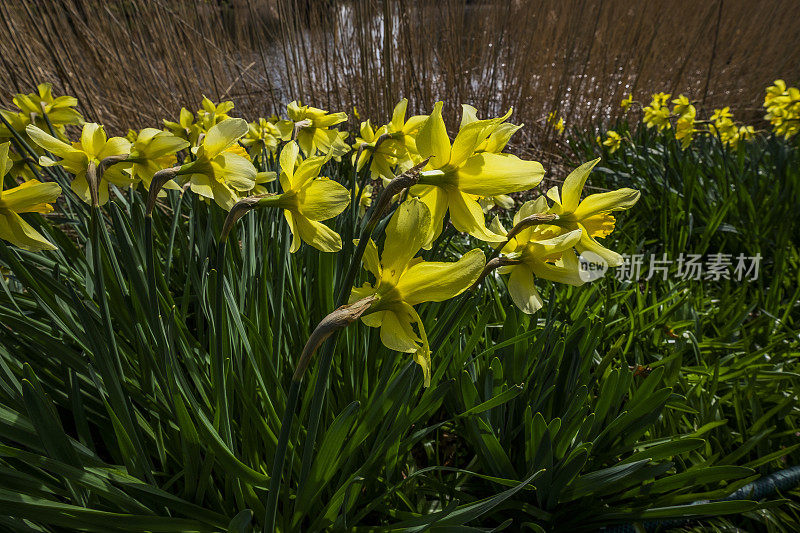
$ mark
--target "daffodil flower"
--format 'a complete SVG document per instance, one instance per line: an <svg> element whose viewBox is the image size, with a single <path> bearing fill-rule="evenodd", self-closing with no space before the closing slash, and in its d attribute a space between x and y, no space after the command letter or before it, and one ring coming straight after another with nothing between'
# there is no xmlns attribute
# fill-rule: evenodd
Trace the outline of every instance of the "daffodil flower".
<svg viewBox="0 0 800 533"><path fill-rule="evenodd" d="M323 177L317 177L327 158L318 155L299 161L299 148L297 142L291 141L280 152L280 182L283 193L262 198L258 202L259 207L274 207L283 209L293 235L290 252L294 253L299 249L302 241L324 252L335 252L341 250L342 244L340 235L321 222L339 215L346 208L350 201L350 191L337 182Z"/></svg>
<svg viewBox="0 0 800 533"><path fill-rule="evenodd" d="M275 153L277 149L280 133L275 124L261 117L257 122L250 123L248 126L248 131L241 141L242 145L246 148L251 160L259 157L265 150L271 153Z"/></svg>
<svg viewBox="0 0 800 533"><path fill-rule="evenodd" d="M438 102L429 118L425 122L417 135L416 143L420 158L431 158L420 177L419 184L410 191L427 204L431 212L433 224L426 246L430 245L441 232L444 217L449 208L451 221L457 230L464 232L484 241L499 242L504 238L486 228L483 211L476 197L491 197L529 189L539 184L544 174L543 165L534 161L525 161L509 154L475 151L507 116L493 119L470 121L461 128L451 145L441 113L443 102Z"/></svg>
<svg viewBox="0 0 800 533"><path fill-rule="evenodd" d="M609 149L609 153L612 154L618 150L621 145L622 137L616 132L612 130L609 130L606 135L607 135L606 139L601 143Z"/></svg>
<svg viewBox="0 0 800 533"><path fill-rule="evenodd" d="M391 122L375 130L369 120L361 123L360 135L353 146L354 150L363 144L367 145L357 164L357 169L361 170L372 155L373 160L370 169L373 179L382 178L385 184L396 176L393 167L397 167L397 172L403 172L414 165L413 154L417 154L415 135L428 117L427 115L417 115L406 118L408 100L404 98L399 101L394 108ZM385 136L377 148L377 140ZM352 156L354 164L357 153Z"/></svg>
<svg viewBox="0 0 800 533"><path fill-rule="evenodd" d="M75 108L78 103L77 99L71 96L52 97L52 86L49 82L37 85L37 93L25 94L17 94L13 99L14 104L20 109L19 115L20 119L18 132L22 133L28 124L33 124L43 129L48 127L47 120L59 136L63 136L65 125L76 124L83 124L83 117Z"/></svg>
<svg viewBox="0 0 800 533"><path fill-rule="evenodd" d="M633 97L630 93L627 97L623 98L623 99L620 103L620 107L625 111L627 112L629 110L633 103Z"/></svg>
<svg viewBox="0 0 800 533"><path fill-rule="evenodd" d="M313 156L319 153L330 156L337 160L349 150L349 147L344 141L348 134L329 128L347 120L347 116L344 112L330 113L318 108L300 105L296 100L287 105L288 120L279 121L276 125L283 141L296 140L305 157Z"/></svg>
<svg viewBox="0 0 800 533"><path fill-rule="evenodd" d="M34 125L27 126L26 132L34 142L52 154L61 158L58 162L46 156L41 156L38 163L42 166L59 165L75 176L71 183L72 190L87 203L91 202L91 195L87 178L87 171L90 163L97 165L104 159L111 156L127 155L130 151L130 143L127 139L120 137L107 138L103 127L95 123L85 123L79 142L68 144L46 133ZM101 206L108 201L110 184L122 187L130 186L135 180L118 166L112 166L103 173L98 188L98 201Z"/></svg>
<svg viewBox="0 0 800 533"><path fill-rule="evenodd" d="M556 132L563 134L565 130L565 125L563 117L559 117L556 112L557 111L553 111L548 114L547 123L551 125Z"/></svg>
<svg viewBox="0 0 800 533"><path fill-rule="evenodd" d="M204 96L201 102L201 108L197 113L197 122L202 131L207 132L214 126L219 123L230 118L228 113L233 110L235 104L231 101L226 101L216 104L208 98Z"/></svg>
<svg viewBox="0 0 800 533"><path fill-rule="evenodd" d="M370 308L369 313L361 318L367 326L380 328L380 337L383 344L393 350L414 354L414 360L422 367L425 387L430 386L431 372L430 350L424 326L413 306L425 302L440 302L454 297L466 290L479 276L485 263L484 253L477 249L470 251L455 262L426 262L415 256L426 242L427 229L432 222L430 211L423 202L413 198L400 205L387 226L385 243L381 255L372 240L367 244L362 264L376 278L374 283L366 283L361 287L352 288L350 303L375 294L377 299Z"/></svg>
<svg viewBox="0 0 800 533"><path fill-rule="evenodd" d="M522 229L503 249L505 257L515 264L508 264L499 268L500 274L510 274L508 281L509 294L517 307L527 314L533 314L543 306L543 301L535 285L535 277L576 286L584 284L580 276L578 259L573 249L580 242L583 230L578 228L547 238L542 238L536 227ZM544 197L540 197L536 200L525 202L513 219L515 225L525 218L536 213L543 213L547 211L547 204ZM496 217L491 226L505 236L507 232Z"/></svg>
<svg viewBox="0 0 800 533"><path fill-rule="evenodd" d="M184 165L177 171L177 175L185 176L193 192L205 198L212 199L223 209L230 210L242 194L253 189L256 183L257 171L249 160L236 151L244 152L236 143L248 130L247 121L237 118L230 118L212 126L202 140L200 146L193 149L197 159Z"/></svg>
<svg viewBox="0 0 800 533"><path fill-rule="evenodd" d="M175 154L189 146L189 142L168 132L153 128L146 128L137 133L132 141L129 159L131 168L126 169L134 181L142 183L147 191L154 175L159 170L173 166L177 163ZM171 179L163 188L178 189L178 185Z"/></svg>
<svg viewBox="0 0 800 533"><path fill-rule="evenodd" d="M556 186L547 191L547 197L554 202L548 212L559 216L559 226L550 226L551 229L537 230L543 238L549 238L555 232L571 231L578 229L582 230L579 241L574 246L581 252L587 250L595 253L605 260L609 266L619 266L622 262L622 257L617 253L607 249L594 239L607 236L614 230L615 218L610 214L615 211L630 209L638 200L641 193L635 189L625 188L613 191L589 195L581 201L582 190L591 171L600 160L599 158L583 164L571 172L563 183L560 195Z"/></svg>
<svg viewBox="0 0 800 533"><path fill-rule="evenodd" d="M51 182L43 183L35 179L27 181L16 187L3 191L3 184L5 175L11 167L11 162L8 157L10 142L0 144L0 238L28 251L52 250L57 248L24 220L19 214L32 212L41 213L48 213L53 211L52 204L62 192L60 185Z"/></svg>
<svg viewBox="0 0 800 533"><path fill-rule="evenodd" d="M184 107L180 111L178 122L174 122L164 119L163 122L165 129L174 135L189 142L191 146L197 146L200 136L202 132L199 124L195 123L195 117L193 113Z"/></svg>

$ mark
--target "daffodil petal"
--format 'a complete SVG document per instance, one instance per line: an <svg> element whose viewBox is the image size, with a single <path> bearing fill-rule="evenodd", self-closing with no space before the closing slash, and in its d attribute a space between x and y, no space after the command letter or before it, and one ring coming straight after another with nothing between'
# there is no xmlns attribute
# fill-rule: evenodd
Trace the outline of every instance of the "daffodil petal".
<svg viewBox="0 0 800 533"><path fill-rule="evenodd" d="M533 272L525 265L516 265L510 268L510 276L508 282L508 289L512 300L518 308L527 314L533 314L543 306L543 302L535 286Z"/></svg>
<svg viewBox="0 0 800 533"><path fill-rule="evenodd" d="M326 178L320 178L312 181L298 192L299 211L310 220L320 221L332 218L340 214L350 203L350 191L337 182Z"/></svg>
<svg viewBox="0 0 800 533"><path fill-rule="evenodd" d="M396 281L405 269L410 260L416 255L428 238L431 221L431 214L425 203L418 199L411 198L399 206L392 217L386 229L386 239L381 260L383 274Z"/></svg>
<svg viewBox="0 0 800 533"><path fill-rule="evenodd" d="M386 310L382 318L380 333L380 337L383 344L388 348L400 352L413 353L418 350L421 341L414 331L411 318L405 310L400 307Z"/></svg>
<svg viewBox="0 0 800 533"><path fill-rule="evenodd" d="M57 248L18 215L18 214L8 210L0 211L0 238L10 242L20 248L31 251L53 250Z"/></svg>
<svg viewBox="0 0 800 533"><path fill-rule="evenodd" d="M310 220L301 214L296 212L292 212L293 225L292 232L297 231L296 235L304 242L324 252L335 252L340 251L342 247L342 243L340 235L330 228L321 222ZM296 251L299 247L299 243L295 244L293 241L292 252Z"/></svg>
<svg viewBox="0 0 800 533"><path fill-rule="evenodd" d="M46 213L52 211L51 203L55 202L62 191L61 187L57 184L52 182L43 183L34 179L23 183L17 187L4 191L0 197L0 208L6 208L17 213L32 212Z"/></svg>
<svg viewBox="0 0 800 533"><path fill-rule="evenodd" d="M443 167L449 163L451 154L451 146L444 121L441 114L443 103L437 102L432 113L421 127L416 138L416 143L417 149L422 158L431 157L430 165L434 168L439 168Z"/></svg>
<svg viewBox="0 0 800 533"><path fill-rule="evenodd" d="M532 161L526 161L509 154L499 154L481 153L470 156L457 171L458 188L464 192L481 196L493 196L531 189L540 183L544 175L544 170L540 162Z"/></svg>
<svg viewBox="0 0 800 533"><path fill-rule="evenodd" d="M576 248L580 251L591 251L599 256L611 267L615 267L620 266L623 262L622 256L618 253L608 249L598 242L590 235L586 232L582 232L580 241L576 244Z"/></svg>
<svg viewBox="0 0 800 533"><path fill-rule="evenodd" d="M551 264L543 261L539 261L531 265L532 270L536 276L555 282L577 286L584 284L584 281L581 279L577 261L569 261L571 268ZM574 254L573 250L565 250L563 254Z"/></svg>
<svg viewBox="0 0 800 533"><path fill-rule="evenodd" d="M488 242L502 242L506 240L505 236L496 234L486 228L484 214L480 204L472 197L457 190L447 191L448 204L450 211L451 222L457 230L467 233L478 239Z"/></svg>
<svg viewBox="0 0 800 533"><path fill-rule="evenodd" d="M480 274L485 264L485 256L481 250L473 249L455 262L421 262L407 269L401 276L396 287L405 302L412 306L424 302L440 302L454 297L461 293L474 283Z"/></svg>
<svg viewBox="0 0 800 533"><path fill-rule="evenodd" d="M81 154L80 150L46 133L39 128L33 125L26 126L26 132L31 139L38 145L54 155L64 158L71 154Z"/></svg>
<svg viewBox="0 0 800 533"><path fill-rule="evenodd" d="M624 188L618 190L602 193L590 195L583 200L574 212L575 217L579 219L590 217L599 213L629 209L637 202L641 193L637 190L629 188Z"/></svg>
<svg viewBox="0 0 800 533"><path fill-rule="evenodd" d="M218 123L210 128L203 140L202 146L204 155L212 159L221 153L236 142L240 138L246 134L248 130L248 124L244 119L236 118L229 118Z"/></svg>
<svg viewBox="0 0 800 533"><path fill-rule="evenodd" d="M562 185L561 198L561 204L565 212L573 212L577 208L584 185L591 171L601 158L584 163L572 171L567 177Z"/></svg>

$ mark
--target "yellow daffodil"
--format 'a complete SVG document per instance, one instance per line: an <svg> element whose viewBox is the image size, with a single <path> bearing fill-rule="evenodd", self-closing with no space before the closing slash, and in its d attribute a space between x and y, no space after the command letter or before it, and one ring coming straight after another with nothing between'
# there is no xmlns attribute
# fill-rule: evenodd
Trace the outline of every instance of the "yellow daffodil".
<svg viewBox="0 0 800 533"><path fill-rule="evenodd" d="M10 142L0 144L0 237L23 249L31 251L52 250L57 248L24 220L18 213L48 213L53 211L52 204L62 192L59 185L51 182L42 183L35 179L27 181L20 185L4 191L3 183L4 177L11 166L8 156Z"/></svg>
<svg viewBox="0 0 800 533"><path fill-rule="evenodd" d="M443 102L438 102L429 118L424 123L417 134L416 145L420 157L430 159L419 179L419 184L411 189L412 194L418 196L430 209L433 223L426 247L441 233L444 216L449 209L451 221L457 230L467 233L479 239L491 242L501 242L503 238L486 228L483 211L476 197L491 197L527 190L539 184L545 174L542 165L534 161L524 161L512 155L475 151L510 113L503 117L493 119L472 121L462 127L451 145L441 113Z"/></svg>
<svg viewBox="0 0 800 533"><path fill-rule="evenodd" d="M385 243L381 255L373 242L369 242L363 258L364 267L375 277L375 282L353 288L350 299L351 303L374 294L378 297L362 320L367 326L380 328L381 343L393 350L414 354L414 360L422 367L425 387L430 386L431 374L430 350L422 321L413 306L425 302L440 302L454 297L466 290L479 276L485 263L484 253L479 250L472 250L455 262L426 262L415 256L426 241L427 228L432 223L430 211L423 202L413 198L400 205L387 226Z"/></svg>
<svg viewBox="0 0 800 533"><path fill-rule="evenodd" d="M553 128L556 131L560 134L563 134L565 130L565 125L563 117L558 117L556 112L553 111L548 114L547 121Z"/></svg>
<svg viewBox="0 0 800 533"><path fill-rule="evenodd" d="M722 142L733 147L738 141L738 135L739 131L732 118L733 116L728 107L725 107L721 109L715 109L710 119L713 123L714 129Z"/></svg>
<svg viewBox="0 0 800 533"><path fill-rule="evenodd" d="M168 132L153 128L145 128L136 134L132 141L129 159L130 167L126 169L134 181L143 183L145 189L149 190L153 175L159 170L177 165L175 153L189 147L189 142ZM174 189L180 188L173 181L169 181L164 187Z"/></svg>
<svg viewBox="0 0 800 533"><path fill-rule="evenodd" d="M391 180L395 175L392 169L398 164L398 156L405 156L405 148L398 150L398 143L385 138L376 149L377 139L387 133L387 127L383 126L375 130L369 120L361 122L359 136L357 136L353 145L352 163L357 166L359 172L372 157L370 169L372 179L378 179ZM361 151L359 160L355 162L358 155L358 148L364 144L366 148Z"/></svg>
<svg viewBox="0 0 800 533"><path fill-rule="evenodd" d="M774 85L767 88L764 103L767 113L764 118L770 122L776 135L782 135L787 139L800 132L800 90L796 87L787 87L785 82L779 79L774 82Z"/></svg>
<svg viewBox="0 0 800 533"><path fill-rule="evenodd" d="M75 108L78 103L76 98L69 96L52 97L52 85L48 83L43 83L38 85L36 93L14 95L13 101L20 111L16 114L6 111L2 111L4 115L18 133L24 134L27 125L32 124L44 130L48 129L48 121L55 131L57 136L63 139L65 125L76 124L83 124L83 117Z"/></svg>
<svg viewBox="0 0 800 533"><path fill-rule="evenodd" d="M259 206L282 208L293 235L293 240L290 251L294 253L299 249L302 241L324 252L335 252L341 250L342 244L340 235L321 222L339 215L349 204L351 194L349 190L337 182L317 175L328 158L320 155L301 160L298 144L291 140L280 152L280 182L283 192L279 195L263 197L259 201Z"/></svg>
<svg viewBox="0 0 800 533"><path fill-rule="evenodd" d="M214 126L219 123L230 118L229 113L234 109L234 104L230 101L226 101L216 104L208 98L204 96L201 102L201 108L197 113L197 121L202 131L207 132Z"/></svg>
<svg viewBox="0 0 800 533"><path fill-rule="evenodd" d="M651 95L652 99L650 106L653 107L661 107L665 106L672 94L660 92Z"/></svg>
<svg viewBox="0 0 800 533"><path fill-rule="evenodd" d="M543 302L535 286L535 277L557 282L578 286L584 283L580 275L579 262L573 248L579 244L583 230L578 228L546 238L532 226L518 233L503 249L505 257L517 263L500 267L499 272L503 274L510 274L508 285L509 294L519 309L528 314L533 314L542 307ZM513 219L515 225L521 220L533 214L546 212L548 208L544 197L540 197L536 200L525 202ZM491 223L494 229L505 236L506 231L497 218Z"/></svg>
<svg viewBox="0 0 800 533"><path fill-rule="evenodd" d="M212 126L203 138L199 147L193 148L196 160L182 166L177 174L186 178L193 192L205 198L212 199L223 209L230 210L242 194L253 189L256 183L257 171L250 161L245 157L246 153L236 142L248 131L247 121L237 118L230 118Z"/></svg>
<svg viewBox="0 0 800 533"><path fill-rule="evenodd" d="M607 249L594 239L606 237L613 231L616 222L611 212L629 209L639 200L640 192L634 189L626 188L613 191L589 195L581 201L580 199L584 185L593 167L599 162L599 158L581 165L571 172L563 183L561 195L555 186L547 192L547 197L554 202L548 212L559 216L559 226L547 226L536 231L544 240L564 231L582 230L579 241L575 245L578 251L592 251L605 260L609 266L619 266L622 262L622 257L617 253Z"/></svg>
<svg viewBox="0 0 800 533"><path fill-rule="evenodd" d="M43 166L59 165L75 176L71 183L72 190L87 203L92 202L86 175L90 161L97 165L107 157L125 155L129 154L131 145L127 139L120 137L107 138L103 127L95 123L86 123L83 127L80 141L68 144L46 133L34 125L28 125L26 132L34 142L52 154L61 158L58 162L46 156L40 157L39 164ZM101 206L109 199L109 185L113 184L119 187L125 187L134 183L133 178L118 165L109 168L104 172L98 187L98 199Z"/></svg>
<svg viewBox="0 0 800 533"><path fill-rule="evenodd" d="M363 191L361 194L359 202L359 216L364 216L367 210L372 204L372 199L374 191L372 184L366 184ZM360 188L356 185L356 197L358 198L360 192Z"/></svg>
<svg viewBox="0 0 800 533"><path fill-rule="evenodd" d="M274 154L277 150L280 133L274 123L271 122L261 117L257 122L250 123L248 127L248 131L241 141L242 144L246 149L252 161L266 151Z"/></svg>
<svg viewBox="0 0 800 533"><path fill-rule="evenodd" d="M292 101L287 107L288 120L279 121L276 125L281 134L281 139L285 141L295 139L306 158L317 154L328 155L338 160L351 149L344 141L348 134L330 128L347 120L347 114L342 112L330 113L318 108L300 105L297 101Z"/></svg>
<svg viewBox="0 0 800 533"><path fill-rule="evenodd" d="M195 117L193 113L184 107L180 111L178 122L169 121L165 119L163 122L165 129L174 135L189 142L191 146L196 147L202 132L199 124L195 123Z"/></svg>
<svg viewBox="0 0 800 533"><path fill-rule="evenodd" d="M685 95L680 94L677 98L672 100L673 106L672 114L677 116L675 135L676 139L680 141L683 149L686 149L690 144L694 134L696 131L695 127L696 109Z"/></svg>
<svg viewBox="0 0 800 533"><path fill-rule="evenodd" d="M602 144L608 148L610 154L612 154L618 150L621 146L622 138L618 133L612 130L609 130L605 139Z"/></svg>
<svg viewBox="0 0 800 533"><path fill-rule="evenodd" d="M747 140L752 139L755 134L755 130L753 126L741 126L738 132L738 136L739 140Z"/></svg>
<svg viewBox="0 0 800 533"><path fill-rule="evenodd" d="M620 106L623 110L627 112L630 108L631 107L633 102L633 98L632 94L629 94L628 96L621 101Z"/></svg>

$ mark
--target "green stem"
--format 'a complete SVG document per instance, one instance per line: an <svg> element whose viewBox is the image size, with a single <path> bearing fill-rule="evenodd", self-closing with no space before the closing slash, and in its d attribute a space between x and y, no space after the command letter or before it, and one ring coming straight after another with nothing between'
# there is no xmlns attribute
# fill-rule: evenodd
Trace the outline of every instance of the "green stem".
<svg viewBox="0 0 800 533"><path fill-rule="evenodd" d="M216 282L216 294L214 304L214 349L212 353L212 365L214 370L215 388L217 395L217 406L220 411L220 430L222 438L229 448L233 449L232 435L230 426L229 407L227 393L227 383L225 370L224 335L225 306L224 299L224 280L226 240L218 243Z"/></svg>
<svg viewBox="0 0 800 533"><path fill-rule="evenodd" d="M286 408L278 440L273 464L264 520L264 531L269 533L274 532L276 516L278 495L279 495L283 470L285 462L289 438L293 419L299 400L300 380L292 380L289 391Z"/></svg>

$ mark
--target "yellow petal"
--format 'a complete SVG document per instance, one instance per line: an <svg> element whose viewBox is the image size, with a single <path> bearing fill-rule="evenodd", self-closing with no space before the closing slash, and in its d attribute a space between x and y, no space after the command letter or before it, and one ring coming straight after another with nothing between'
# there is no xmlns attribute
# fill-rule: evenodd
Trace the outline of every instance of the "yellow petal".
<svg viewBox="0 0 800 533"><path fill-rule="evenodd" d="M326 178L319 178L313 180L299 190L297 195L299 210L304 216L311 220L320 221L332 218L340 214L350 204L350 191L337 182Z"/></svg>
<svg viewBox="0 0 800 533"><path fill-rule="evenodd" d="M68 144L53 137L34 125L27 125L26 132L31 139L38 145L46 150L59 157L65 158L72 154L73 155L82 154L79 150Z"/></svg>
<svg viewBox="0 0 800 533"><path fill-rule="evenodd" d="M530 266L536 276L555 282L577 286L583 285L584 281L581 279L577 259L573 250L565 250L563 253L566 258L570 253L572 258L564 261L570 267L554 265L550 263L542 262L537 262Z"/></svg>
<svg viewBox="0 0 800 533"><path fill-rule="evenodd" d="M535 286L533 272L525 264L512 266L510 270L511 273L508 282L508 289L511 297L516 306L526 314L533 314L543 306L543 302Z"/></svg>
<svg viewBox="0 0 800 533"><path fill-rule="evenodd" d="M236 142L240 138L247 133L248 129L247 123L244 119L236 118L230 118L222 121L210 128L203 140L202 146L204 155L210 159L214 158Z"/></svg>
<svg viewBox="0 0 800 533"><path fill-rule="evenodd" d="M392 127L397 131L399 131L403 128L405 121L405 117L407 109L408 100L406 98L402 98L396 105L393 112L391 123Z"/></svg>
<svg viewBox="0 0 800 533"><path fill-rule="evenodd" d="M62 191L61 187L57 184L52 182L43 183L33 179L6 191L0 197L0 208L5 208L17 213L32 212L46 213L52 211L51 203L55 202Z"/></svg>
<svg viewBox="0 0 800 533"><path fill-rule="evenodd" d="M407 265L425 243L428 237L431 217L428 207L419 199L411 198L399 206L392 217L386 230L386 240L383 251L381 262L384 276L396 281L405 269Z"/></svg>
<svg viewBox="0 0 800 533"><path fill-rule="evenodd" d="M281 168L280 181L281 185L284 191L291 190L292 186L294 171L297 159L299 155L299 148L296 142L292 141L285 145L281 152L279 157L280 161L280 170Z"/></svg>
<svg viewBox="0 0 800 533"><path fill-rule="evenodd" d="M412 189L415 193L419 193L419 199L427 205L431 215L431 222L424 247L426 249L430 248L434 240L438 237L442 230L443 220L447 212L448 206L447 192L439 187L431 186L419 186Z"/></svg>
<svg viewBox="0 0 800 533"><path fill-rule="evenodd" d="M212 168L214 168L216 178L222 180L229 186L241 192L248 191L254 187L257 171L251 162L243 157L230 152L223 152L213 159L212 164Z"/></svg>
<svg viewBox="0 0 800 533"><path fill-rule="evenodd" d="M83 151L87 153L90 157L97 158L106 143L106 135L104 129L98 123L86 123L83 127L80 139L80 144Z"/></svg>
<svg viewBox="0 0 800 533"><path fill-rule="evenodd" d="M441 168L448 164L450 160L451 150L451 145L441 113L443 102L437 102L432 113L421 127L416 138L416 143L417 149L422 158L432 157L430 164L433 168Z"/></svg>
<svg viewBox="0 0 800 533"><path fill-rule="evenodd" d="M384 345L390 349L401 352L412 353L417 351L421 341L414 331L412 324L412 319L402 307L398 307L384 312L382 319L380 333L381 340Z"/></svg>
<svg viewBox="0 0 800 533"><path fill-rule="evenodd" d="M396 287L405 301L412 306L424 302L440 302L454 297L460 294L475 282L484 267L485 257L481 250L473 249L455 262L421 262L407 269L401 276Z"/></svg>
<svg viewBox="0 0 800 533"><path fill-rule="evenodd" d="M290 212L285 210L287 220L290 220L290 224L293 234L304 242L324 252L335 252L340 251L342 247L342 243L340 235L321 222L310 220L301 214L296 212ZM299 241L293 241L291 252L296 252L300 245Z"/></svg>
<svg viewBox="0 0 800 533"><path fill-rule="evenodd" d="M561 204L565 212L574 212L577 207L585 183L591 171L600 160L598 157L597 159L584 163L572 171L567 177L562 185Z"/></svg>
<svg viewBox="0 0 800 533"><path fill-rule="evenodd" d="M637 202L641 193L637 190L629 188L624 188L619 190L590 195L583 200L574 212L575 217L580 220L591 217L600 213L629 209Z"/></svg>
<svg viewBox="0 0 800 533"><path fill-rule="evenodd" d="M10 160L8 156L10 142L6 142L1 144L0 145L0 198L2 197L3 185L3 178L8 172L13 164Z"/></svg>
<svg viewBox="0 0 800 533"><path fill-rule="evenodd" d="M506 240L505 236L496 234L486 228L484 214L480 204L471 196L463 193L457 190L447 191L448 204L450 211L451 222L458 231L467 233L478 239L488 242L502 242Z"/></svg>
<svg viewBox="0 0 800 533"><path fill-rule="evenodd" d="M531 189L540 183L544 175L544 169L539 162L522 160L513 155L503 154L480 153L469 157L457 171L458 181L458 188L464 192L481 196L493 196Z"/></svg>
<svg viewBox="0 0 800 533"><path fill-rule="evenodd" d="M112 137L105 143L97 154L97 158L101 160L107 157L121 155L129 154L131 146L130 142L126 139L121 137Z"/></svg>
<svg viewBox="0 0 800 533"><path fill-rule="evenodd" d="M365 268L375 276L376 280L381 278L381 269L380 260L377 247L373 241L369 239L364 252L362 259ZM354 239L354 244L358 245L358 239Z"/></svg>
<svg viewBox="0 0 800 533"><path fill-rule="evenodd" d="M20 248L30 251L53 250L57 248L26 222L16 213L6 210L0 210L0 238L10 242Z"/></svg>
<svg viewBox="0 0 800 533"><path fill-rule="evenodd" d="M598 242L590 235L584 231L578 244L576 244L576 248L580 251L589 251L593 252L602 258L611 267L615 267L620 266L623 262L622 256L616 252L608 249Z"/></svg>

